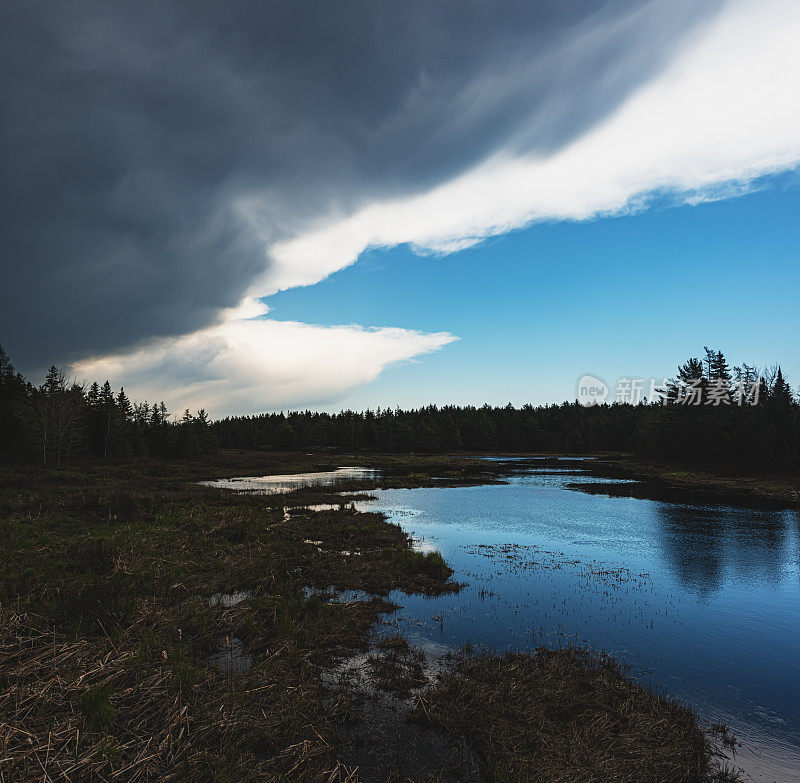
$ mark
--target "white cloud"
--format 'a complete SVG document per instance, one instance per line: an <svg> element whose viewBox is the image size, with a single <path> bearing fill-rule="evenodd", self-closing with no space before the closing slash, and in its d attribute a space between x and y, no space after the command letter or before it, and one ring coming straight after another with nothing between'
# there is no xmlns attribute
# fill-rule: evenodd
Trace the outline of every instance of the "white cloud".
<svg viewBox="0 0 800 783"><path fill-rule="evenodd" d="M235 311L229 311L218 325L174 339L164 339L147 344L132 352L80 361L72 368L79 378L111 379L115 385L123 384L133 398L154 401L164 399L171 410L206 408L215 418L227 414L258 412L283 407L299 407L327 402L338 397L353 387L373 381L388 365L435 351L458 338L446 332L426 333L400 328L369 329L354 325L340 326L323 326L251 317L256 313L252 303Z"/></svg>
<svg viewBox="0 0 800 783"><path fill-rule="evenodd" d="M668 66L656 77L629 97L610 117L561 150L546 156L520 156L500 151L473 170L419 195L371 204L349 216L332 219L328 224L267 249L274 263L252 289L262 294L313 283L354 262L365 249L409 243L420 252L454 252L488 237L543 220L580 220L641 208L650 194L667 191L690 203L742 192L754 178L798 166L800 159L800 4L797 0L733 0L718 15L684 42Z"/></svg>

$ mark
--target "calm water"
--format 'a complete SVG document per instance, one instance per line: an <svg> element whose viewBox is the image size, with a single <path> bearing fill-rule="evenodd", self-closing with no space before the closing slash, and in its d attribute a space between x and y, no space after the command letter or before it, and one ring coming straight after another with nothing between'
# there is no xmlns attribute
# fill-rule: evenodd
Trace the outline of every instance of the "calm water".
<svg viewBox="0 0 800 783"><path fill-rule="evenodd" d="M496 650L529 650L541 645L579 644L609 653L629 664L633 675L653 688L689 702L704 720L728 723L743 743L734 761L755 781L800 781L800 511L771 511L592 495L569 488L567 484L598 481L583 470L586 463L576 460L553 467L521 462L506 484L469 487L370 490L378 499L355 504L362 510L381 511L416 537L418 549L439 549L455 570L455 578L466 585L460 594L433 598L394 593L391 597L402 609L388 617L380 633L402 633L426 648L445 649L469 643ZM373 478L376 473L354 467L333 472L225 480L208 484L253 492L284 492L310 485L336 486L341 481Z"/></svg>
<svg viewBox="0 0 800 783"><path fill-rule="evenodd" d="M356 480L366 480L374 478L378 472L372 469L356 467L341 467L332 471L324 471L309 473L272 475L260 477L252 477L230 478L199 482L204 485L214 487L261 494L281 494L307 487L332 487Z"/></svg>
<svg viewBox="0 0 800 783"><path fill-rule="evenodd" d="M458 595L429 599L401 594L393 597L402 607L385 628L386 632L400 630L419 640L459 646L466 642L498 650L528 650L539 645L580 644L611 653L631 665L633 674L655 688L690 702L704 719L729 723L744 743L735 761L756 780L800 781L800 513L793 511L764 511L591 495L567 488L565 484L593 480L576 467L530 470L511 477L505 486L376 490L377 500L357 504L363 510L381 510L420 540L420 546L438 548L456 571L455 578L468 586Z"/></svg>

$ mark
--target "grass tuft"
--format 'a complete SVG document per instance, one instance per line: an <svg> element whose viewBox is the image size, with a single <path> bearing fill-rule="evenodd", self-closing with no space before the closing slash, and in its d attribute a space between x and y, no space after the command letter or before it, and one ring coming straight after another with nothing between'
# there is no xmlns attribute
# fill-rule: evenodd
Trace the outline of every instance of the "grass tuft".
<svg viewBox="0 0 800 783"><path fill-rule="evenodd" d="M93 728L97 730L104 730L110 726L114 718L114 709L110 701L111 691L108 685L95 685L84 690L81 694L79 700L79 709Z"/></svg>

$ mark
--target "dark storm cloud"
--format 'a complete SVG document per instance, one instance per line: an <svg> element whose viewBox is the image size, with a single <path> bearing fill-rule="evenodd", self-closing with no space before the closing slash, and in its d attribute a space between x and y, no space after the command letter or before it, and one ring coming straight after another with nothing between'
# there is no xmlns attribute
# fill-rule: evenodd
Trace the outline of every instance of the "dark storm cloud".
<svg viewBox="0 0 800 783"><path fill-rule="evenodd" d="M268 238L284 238L333 208L345 212L381 196L416 192L449 177L498 149L547 151L566 142L613 109L634 88L661 66L681 34L700 20L701 12L690 1L601 3L584 0L503 3L457 1L300 3L296 2L15 2L0 9L2 292L0 340L25 370L124 347L152 336L185 333L210 322L220 307L234 305L267 262L265 240L240 222L231 204L253 191L269 195Z"/></svg>

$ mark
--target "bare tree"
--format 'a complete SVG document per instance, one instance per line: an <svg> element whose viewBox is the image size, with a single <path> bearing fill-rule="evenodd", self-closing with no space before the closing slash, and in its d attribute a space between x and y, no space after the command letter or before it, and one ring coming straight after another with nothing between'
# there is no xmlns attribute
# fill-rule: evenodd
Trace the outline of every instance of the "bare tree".
<svg viewBox="0 0 800 783"><path fill-rule="evenodd" d="M83 386L74 382L69 382L64 372L52 365L44 383L37 391L35 407L37 425L42 445L43 464L47 465L48 457L54 457L57 467L68 459L83 441L85 433L85 399Z"/></svg>

